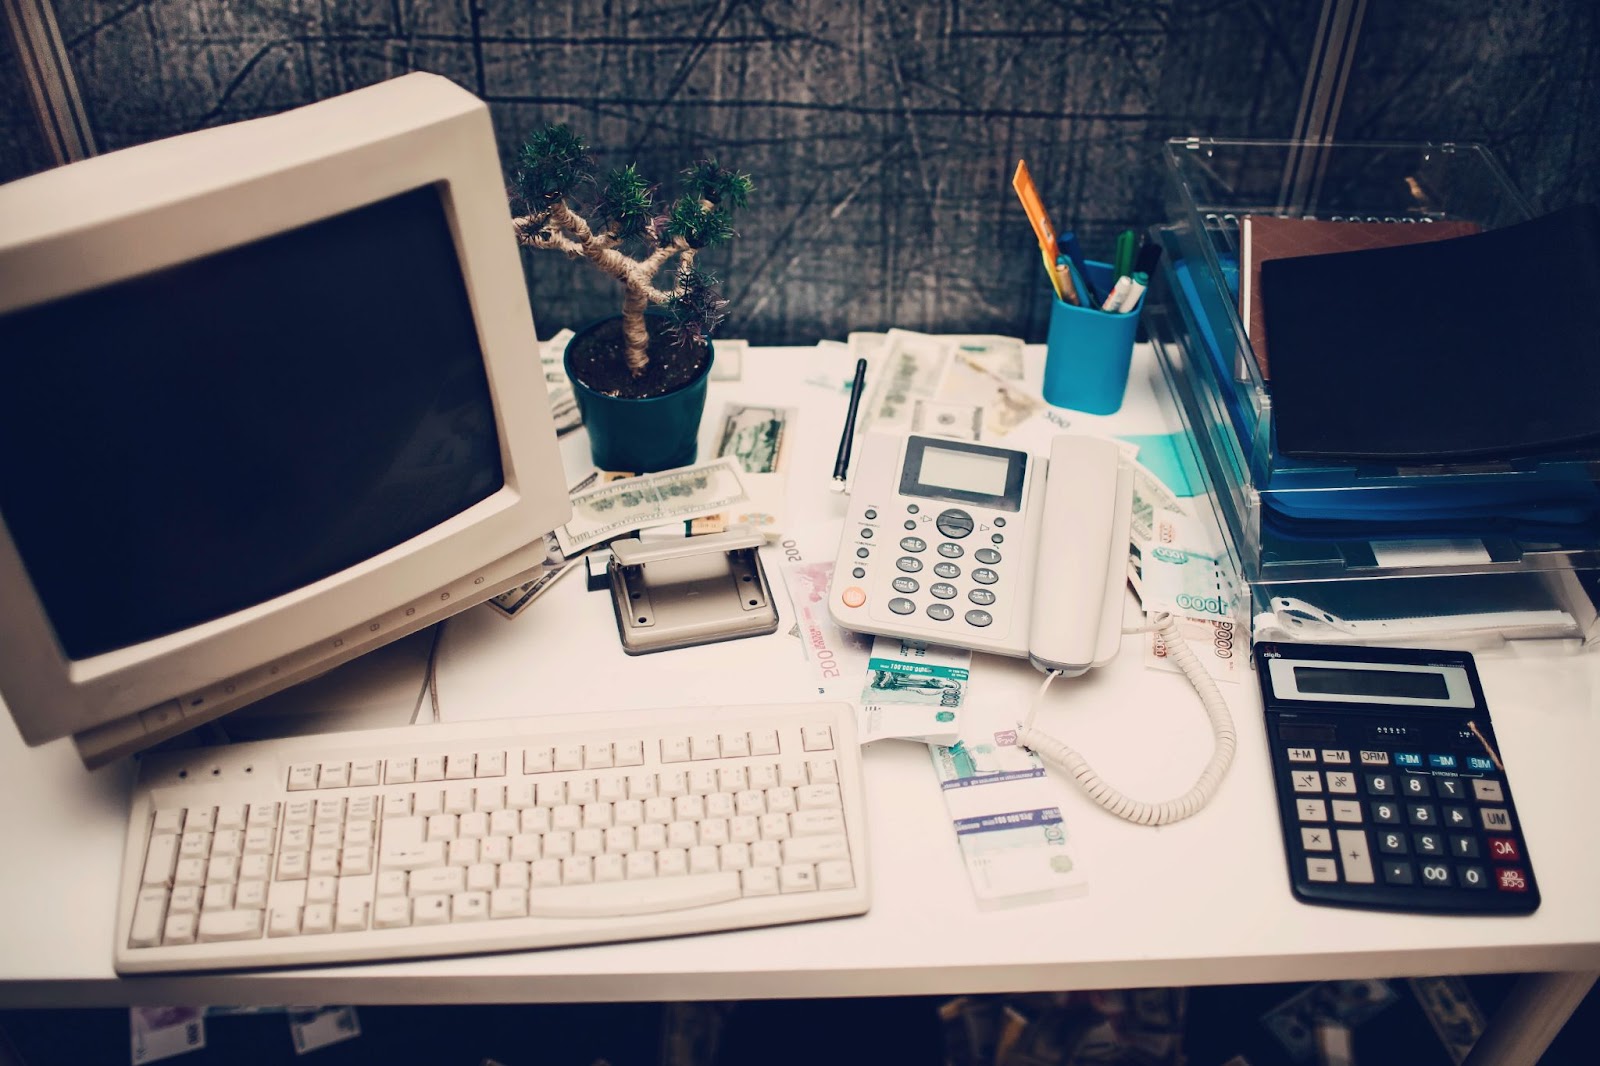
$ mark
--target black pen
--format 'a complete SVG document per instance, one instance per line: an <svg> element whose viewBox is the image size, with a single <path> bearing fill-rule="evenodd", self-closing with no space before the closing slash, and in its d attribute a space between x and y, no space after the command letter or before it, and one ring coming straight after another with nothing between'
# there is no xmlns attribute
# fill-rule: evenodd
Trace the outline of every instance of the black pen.
<svg viewBox="0 0 1600 1066"><path fill-rule="evenodd" d="M844 491L846 484L846 479L855 430L855 425L863 389L863 385L868 363L864 357L857 360L854 378L851 388L851 396L841 439L837 454L831 487L833 491Z"/></svg>

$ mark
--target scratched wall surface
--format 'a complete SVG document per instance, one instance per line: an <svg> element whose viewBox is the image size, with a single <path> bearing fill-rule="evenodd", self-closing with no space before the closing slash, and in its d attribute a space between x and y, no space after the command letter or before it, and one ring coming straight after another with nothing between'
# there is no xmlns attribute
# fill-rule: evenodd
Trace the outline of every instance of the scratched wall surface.
<svg viewBox="0 0 1600 1066"><path fill-rule="evenodd" d="M734 302L724 334L766 343L800 343L888 326L1042 336L1049 301L1030 231L1009 185L1017 158L1026 158L1059 225L1076 225L1091 254L1107 254L1116 230L1161 219L1161 140L1174 135L1285 137L1292 131L1322 4L1317 0L987 0L587 0L533 4L519 0L56 0L57 13L101 150L276 111L419 69L442 73L490 101L505 158L531 127L562 120L586 135L607 167L633 161L665 182L692 159L709 154L754 176L758 189L737 241L704 257ZM540 335L610 313L617 303L611 283L553 253L527 255ZM1375 84L1405 77L1407 49L1431 44L1414 18L1369 68ZM1535 0L1519 27L1546 41L1589 0ZM1442 127L1455 115L1437 70L1404 83ZM1396 118L1372 99L1345 112L1351 123L1387 132ZM1499 72L1505 43L1465 54ZM1543 146L1542 111L1514 128ZM1496 83L1530 86L1514 69ZM22 172L1 158L0 178Z"/></svg>
<svg viewBox="0 0 1600 1066"><path fill-rule="evenodd" d="M1508 4L1493 0L1411 0L1403 4L1369 3L1337 133L1355 140L1462 140L1486 143L1536 210L1552 210L1575 203L1600 201L1600 5L1593 2Z"/></svg>

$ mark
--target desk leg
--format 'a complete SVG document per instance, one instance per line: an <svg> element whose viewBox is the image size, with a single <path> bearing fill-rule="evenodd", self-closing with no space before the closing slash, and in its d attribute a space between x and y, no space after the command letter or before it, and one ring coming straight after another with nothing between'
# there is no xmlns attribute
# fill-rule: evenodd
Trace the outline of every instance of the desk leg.
<svg viewBox="0 0 1600 1066"><path fill-rule="evenodd" d="M1522 975L1464 1062L1462 1066L1536 1066L1540 1058L1600 976L1594 972L1561 972Z"/></svg>

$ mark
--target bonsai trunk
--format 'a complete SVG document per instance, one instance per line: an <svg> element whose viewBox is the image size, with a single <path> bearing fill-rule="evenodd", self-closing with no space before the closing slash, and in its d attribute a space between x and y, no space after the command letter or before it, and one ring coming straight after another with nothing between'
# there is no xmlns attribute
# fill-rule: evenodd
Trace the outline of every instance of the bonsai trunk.
<svg viewBox="0 0 1600 1066"><path fill-rule="evenodd" d="M626 286L622 309L623 329L626 346L625 357L630 373L636 378L641 376L648 363L647 349L649 338L643 314L649 303L644 293L631 286Z"/></svg>

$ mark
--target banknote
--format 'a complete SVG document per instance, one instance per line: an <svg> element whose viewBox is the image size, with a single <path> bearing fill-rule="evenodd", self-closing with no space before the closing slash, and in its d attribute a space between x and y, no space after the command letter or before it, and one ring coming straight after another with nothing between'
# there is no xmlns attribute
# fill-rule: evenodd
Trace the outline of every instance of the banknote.
<svg viewBox="0 0 1600 1066"><path fill-rule="evenodd" d="M1485 1018L1467 986L1456 976L1407 979L1411 992L1453 1061L1459 1066L1475 1046L1485 1027Z"/></svg>
<svg viewBox="0 0 1600 1066"><path fill-rule="evenodd" d="M563 435L579 427L582 421L571 382L566 373L564 363L564 353L567 344L574 334L571 329L564 329L539 345L539 353L542 370L549 394L552 415L558 436Z"/></svg>
<svg viewBox="0 0 1600 1066"><path fill-rule="evenodd" d="M168 1058L206 1047L206 1034L202 1008L190 1007L134 1007L129 1010L131 1063L135 1066Z"/></svg>
<svg viewBox="0 0 1600 1066"><path fill-rule="evenodd" d="M783 528L787 499L790 444L797 413L792 407L728 403L723 409L714 447L715 457L732 457L739 464L746 500L730 511L691 520L691 535L718 531L737 526L760 530L770 538L776 538Z"/></svg>
<svg viewBox="0 0 1600 1066"><path fill-rule="evenodd" d="M957 352L979 366L1003 379L1011 381L1021 381L1025 378L1024 343L1020 338L1001 336L963 335L951 338Z"/></svg>
<svg viewBox="0 0 1600 1066"><path fill-rule="evenodd" d="M561 551L570 557L591 546L638 529L725 511L747 499L734 458L724 457L704 463L600 484L572 497L573 518L556 532Z"/></svg>
<svg viewBox="0 0 1600 1066"><path fill-rule="evenodd" d="M713 344L713 362L708 380L720 382L740 380L742 373L742 365L749 346L748 341L740 339L716 339Z"/></svg>
<svg viewBox="0 0 1600 1066"><path fill-rule="evenodd" d="M1070 843L1054 789L1037 754L1017 743L1016 716L1008 708L974 707L959 739L948 746L930 745L930 755L979 908L1037 902L1080 892L1088 885Z"/></svg>
<svg viewBox="0 0 1600 1066"><path fill-rule="evenodd" d="M358 1014L353 1006L337 1007L292 1007L288 1009L288 1019L291 1037L296 1053L303 1055L321 1048L361 1036Z"/></svg>
<svg viewBox="0 0 1600 1066"><path fill-rule="evenodd" d="M1134 545L1140 550L1141 601L1146 613L1165 611L1197 618L1232 620L1240 606L1242 585L1230 558L1195 516L1156 510L1150 541Z"/></svg>
<svg viewBox="0 0 1600 1066"><path fill-rule="evenodd" d="M963 354L956 354L946 362L935 396L939 399L977 404L984 409L983 435L986 440L1004 436L1046 408L1042 398L1032 394L1015 382L1008 381Z"/></svg>
<svg viewBox="0 0 1600 1066"><path fill-rule="evenodd" d="M580 560L581 556L569 558L565 556L554 533L547 533L544 538L545 554L538 571L530 574L527 581L492 598L488 602L506 617L513 617L531 603L571 567Z"/></svg>
<svg viewBox="0 0 1600 1066"><path fill-rule="evenodd" d="M513 618L541 596L562 577L583 563L583 556L571 559L564 559L557 566L547 568L531 580L487 601L506 618Z"/></svg>
<svg viewBox="0 0 1600 1066"><path fill-rule="evenodd" d="M909 430L916 398L933 399L952 357L952 346L947 338L897 329L889 330L883 350L877 357L868 401L864 404L859 421L861 427L890 432Z"/></svg>
<svg viewBox="0 0 1600 1066"><path fill-rule="evenodd" d="M834 567L833 560L822 562L793 561L782 564L781 573L796 616L802 650L813 670L819 696L853 701L859 697L861 678L866 670L873 644L872 636L842 629L833 622L826 605Z"/></svg>
<svg viewBox="0 0 1600 1066"><path fill-rule="evenodd" d="M1262 1024L1276 1037L1295 1062L1311 1061L1314 1057L1317 1024L1323 1020L1339 1022L1353 1029L1398 1000L1398 994L1382 979L1319 982L1309 986L1263 1015Z"/></svg>
<svg viewBox="0 0 1600 1066"><path fill-rule="evenodd" d="M1130 539L1141 546L1149 544L1153 537L1156 514L1160 512L1167 515L1188 515L1188 511L1160 479L1144 466L1135 462L1133 466L1133 488L1132 521L1130 527Z"/></svg>
<svg viewBox="0 0 1600 1066"><path fill-rule="evenodd" d="M896 637L877 636L866 668L866 681L859 697L861 722L859 732L863 743L884 738L920 739L933 743L947 743L959 737L959 715L969 686L971 651L904 641Z"/></svg>
<svg viewBox="0 0 1600 1066"><path fill-rule="evenodd" d="M930 400L919 398L915 400L911 428L913 432L943 436L962 440L977 441L982 437L983 408L973 404L950 401Z"/></svg>
<svg viewBox="0 0 1600 1066"><path fill-rule="evenodd" d="M1178 636L1191 650L1213 679L1238 681L1249 672L1249 641L1241 637L1234 622L1215 618L1203 619L1174 615ZM1171 657L1165 638L1158 632L1152 631L1146 634L1146 665L1172 672L1181 672Z"/></svg>
<svg viewBox="0 0 1600 1066"><path fill-rule="evenodd" d="M737 403L729 403L724 406L721 416L721 428L714 453L716 457L731 456L738 461L742 472L752 474L776 473L785 468L790 430L795 414L795 408Z"/></svg>

